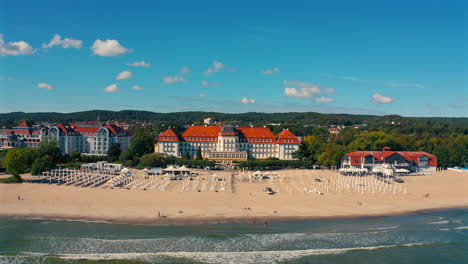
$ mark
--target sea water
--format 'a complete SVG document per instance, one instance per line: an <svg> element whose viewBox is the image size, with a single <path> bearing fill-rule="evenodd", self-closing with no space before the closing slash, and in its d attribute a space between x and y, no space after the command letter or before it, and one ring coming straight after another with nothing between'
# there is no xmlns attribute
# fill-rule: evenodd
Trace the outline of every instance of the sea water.
<svg viewBox="0 0 468 264"><path fill-rule="evenodd" d="M31 219L27 220L13 219L0 219L0 263L246 263L403 263L468 263L468 209L421 213L411 215L370 218L277 222L270 222L267 229L264 223L208 224L176 226L143 226L90 222Z"/></svg>

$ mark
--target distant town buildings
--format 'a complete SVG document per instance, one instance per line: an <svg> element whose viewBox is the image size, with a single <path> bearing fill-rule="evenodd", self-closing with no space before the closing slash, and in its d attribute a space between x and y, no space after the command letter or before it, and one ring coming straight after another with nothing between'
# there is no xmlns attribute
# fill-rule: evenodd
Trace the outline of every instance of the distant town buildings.
<svg viewBox="0 0 468 264"><path fill-rule="evenodd" d="M212 125L213 123L213 122L212 118L205 118L204 120L204 124L208 125Z"/></svg>
<svg viewBox="0 0 468 264"><path fill-rule="evenodd" d="M426 170L427 171L435 171L437 166L437 157L426 152L414 151L392 151L389 147L385 147L382 151L356 151L345 154L342 160L342 168L365 168L371 170L383 170L384 167L390 166L396 169L404 169L410 171Z"/></svg>
<svg viewBox="0 0 468 264"><path fill-rule="evenodd" d="M49 140L53 140L57 141L62 153L67 154L74 152L78 152L89 155L107 155L108 148L114 143L119 143L121 150L125 150L129 147L131 139L130 133L125 129L116 125L99 122L81 122L83 123L58 124L50 127L48 132Z"/></svg>
<svg viewBox="0 0 468 264"><path fill-rule="evenodd" d="M160 134L155 148L155 152L181 157L187 156L191 158L197 156L197 150L200 149L203 158L220 161L227 164L234 160L265 159L273 157L280 159L293 159L293 154L299 147L299 140L293 133L286 129L275 136L268 127L239 126L235 127L231 125L218 126L198 125L191 126L181 135L171 128Z"/></svg>
<svg viewBox="0 0 468 264"><path fill-rule="evenodd" d="M46 133L46 129L41 129L37 127L33 127L29 122L23 121L17 126L12 129L6 129L0 130L0 149L6 149L20 147L38 147L41 140L45 137Z"/></svg>

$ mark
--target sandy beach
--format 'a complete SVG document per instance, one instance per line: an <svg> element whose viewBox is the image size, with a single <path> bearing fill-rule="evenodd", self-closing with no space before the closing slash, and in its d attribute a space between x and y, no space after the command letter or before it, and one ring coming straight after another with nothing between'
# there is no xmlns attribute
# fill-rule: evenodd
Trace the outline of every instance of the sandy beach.
<svg viewBox="0 0 468 264"><path fill-rule="evenodd" d="M0 216L22 218L43 218L104 221L134 224L178 224L216 222L278 221L282 220L372 216L412 213L425 210L435 210L449 208L468 208L468 173L445 171L423 176L404 176L405 183L390 183L387 192L382 192L360 189L339 189L335 183L339 180L357 178L353 177L344 178L333 171L280 170L273 173L280 175L282 179L263 180L262 182L236 181L233 188L229 179L232 172L215 172L221 177L225 177L227 186L224 191L201 191L196 182L172 181L166 191L152 190L91 187L82 187L34 183L12 184L0 184ZM278 193L270 196L262 190L266 187L270 187ZM317 194L315 189L320 189L323 195ZM184 184L188 184L186 190L182 191ZM314 178L319 178L323 182L316 182Z"/></svg>

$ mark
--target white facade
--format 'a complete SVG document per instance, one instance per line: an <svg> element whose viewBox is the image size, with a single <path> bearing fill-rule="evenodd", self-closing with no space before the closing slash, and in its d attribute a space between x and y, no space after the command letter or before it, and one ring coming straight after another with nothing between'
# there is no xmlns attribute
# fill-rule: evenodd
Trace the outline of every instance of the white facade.
<svg viewBox="0 0 468 264"><path fill-rule="evenodd" d="M176 135L173 130L168 130L160 135L157 144L156 152L179 157L184 157L186 156L195 157L199 147L203 157L209 157L220 156L215 154L218 153L231 153L239 154L232 157L242 157L246 156L249 159L259 159L276 158L284 160L288 160L293 159L293 153L299 149L299 141L291 132L287 131L282 132L276 137L266 128L249 128L248 131L244 128L235 128L231 126L225 126L217 130L213 126L203 129L203 126L197 126L196 133L191 134L190 127L183 136ZM217 136L213 136L216 131ZM249 132L244 134L243 131ZM248 155L241 155L245 153Z"/></svg>
<svg viewBox="0 0 468 264"><path fill-rule="evenodd" d="M13 148L20 147L39 147L40 142L43 140L46 134L46 130L43 128L40 129L36 127L32 127L28 122L24 121L22 123L12 129L8 129L0 130L0 150Z"/></svg>
<svg viewBox="0 0 468 264"><path fill-rule="evenodd" d="M82 126L79 124L60 124L53 126L49 129L49 140L56 140L63 154L69 154L73 152L79 152L83 154L94 155L107 155L108 148L114 143L119 143L121 150L127 150L130 144L131 137L127 131L117 126L105 124L86 124Z"/></svg>

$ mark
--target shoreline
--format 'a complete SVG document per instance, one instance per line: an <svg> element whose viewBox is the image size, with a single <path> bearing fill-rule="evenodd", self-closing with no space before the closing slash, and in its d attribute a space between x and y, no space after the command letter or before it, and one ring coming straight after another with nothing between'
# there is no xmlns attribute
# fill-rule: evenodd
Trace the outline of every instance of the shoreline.
<svg viewBox="0 0 468 264"><path fill-rule="evenodd" d="M352 186L372 186L366 178L344 178L332 171L310 172L312 171L283 170L281 174L282 180L271 180L259 182L238 181L234 183L216 181L205 175L200 180L186 181L169 181L164 190L154 190L90 187L36 183L0 184L0 217L19 219L37 218L54 220L87 221L137 225L183 225L223 223L237 223L293 221L307 221L330 219L374 218L421 213L431 211L468 208L468 174L449 171L439 172L432 175L413 177L407 176L404 183L391 182L385 185L390 187L387 192L379 192L368 189L337 189L337 181L358 180L362 182ZM264 190L269 186L277 193L269 196ZM306 188L320 189L321 193L301 191ZM228 178L229 173L217 172L222 177ZM316 179L321 177L322 181L317 183Z"/></svg>
<svg viewBox="0 0 468 264"><path fill-rule="evenodd" d="M39 214L23 214L19 215L5 214L0 214L0 219L26 220L67 221L90 223L114 224L144 226L184 226L210 224L248 224L254 221L261 224L265 222L271 223L280 222L292 222L322 220L342 220L351 219L374 218L380 218L398 216L407 216L428 213L441 212L455 210L468 210L468 206L463 206L443 207L405 211L374 214L337 215L333 216L269 216L247 217L207 217L196 219L187 217L171 218L159 218L151 219L131 218L123 219L75 216L71 216Z"/></svg>

